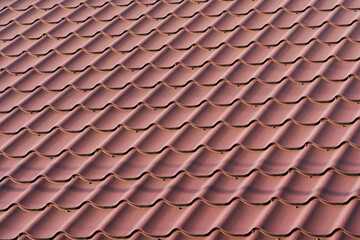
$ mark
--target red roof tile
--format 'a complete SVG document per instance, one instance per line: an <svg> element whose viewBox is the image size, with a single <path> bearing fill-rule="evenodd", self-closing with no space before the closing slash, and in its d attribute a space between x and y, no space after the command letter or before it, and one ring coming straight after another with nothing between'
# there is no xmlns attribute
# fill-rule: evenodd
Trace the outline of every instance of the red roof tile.
<svg viewBox="0 0 360 240"><path fill-rule="evenodd" d="M359 0L243 0L111 0L41 0L35 1L5 0L0 2L0 194L0 238L71 239L75 238L186 239L349 239L360 238L359 196L360 154L360 33L359 17L360 4Z"/></svg>

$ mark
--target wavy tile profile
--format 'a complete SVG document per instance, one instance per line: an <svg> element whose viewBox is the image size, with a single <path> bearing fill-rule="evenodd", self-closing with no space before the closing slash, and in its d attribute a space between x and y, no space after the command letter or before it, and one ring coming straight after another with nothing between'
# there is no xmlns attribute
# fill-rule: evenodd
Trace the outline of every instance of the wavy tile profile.
<svg viewBox="0 0 360 240"><path fill-rule="evenodd" d="M360 204L360 2L355 0L73 0L3 0L0 6L0 239L200 239L360 239Z"/></svg>
<svg viewBox="0 0 360 240"><path fill-rule="evenodd" d="M298 85L314 82L323 82L323 80L333 82L343 82L349 79L358 78L360 77L358 61L341 61L335 58L332 58L325 62L314 63L306 61L300 59L293 64L278 64L270 60L263 65L248 65L241 62L235 62L233 65L220 67L208 62L202 67L192 69L179 65L171 69L158 69L152 66L148 66L141 70L130 70L122 68L118 66L111 71L99 71L92 68L89 68L83 72L68 72L63 69L59 69L53 73L44 73L31 70L25 74L21 74L15 75L8 72L2 72L1 74L3 81L0 83L1 95L7 91L12 90L16 92L33 92L40 89L49 92L60 92L74 88L77 90L89 91L99 87L114 90L119 90L127 88L137 88L150 90L160 85L164 85L170 88L183 88L189 85L208 86L214 86L222 84L235 86L256 84L257 81L264 83L281 85L288 81L292 81Z"/></svg>
<svg viewBox="0 0 360 240"><path fill-rule="evenodd" d="M171 103L167 108L153 108L146 105L139 106L134 109L121 109L112 105L107 105L104 109L98 110L92 110L86 107L80 106L68 111L60 111L50 107L38 112L26 111L19 109L1 115L0 133L8 135L14 135L26 130L39 134L50 133L56 129L60 129L65 132L82 132L89 128L102 132L113 131L117 128L124 127L131 130L137 131L141 131L149 129L153 126L169 130L180 129L186 125L190 125L197 128L212 128L219 124L224 123L229 126L243 128L248 127L252 124L256 123L267 126L274 127L278 127L284 125L288 122L292 122L300 125L317 125L322 121L327 121L339 125L349 125L359 120L359 115L360 109L357 101L350 101L340 98L336 98L332 101L326 102L317 102L311 99L302 98L302 100L293 104L283 103L276 100L271 100L262 105L254 105L235 100L234 104L226 105L217 105L213 103L205 102L196 107L185 107L178 103ZM289 114L289 109L293 109ZM45 123L42 119L46 119Z"/></svg>
<svg viewBox="0 0 360 240"><path fill-rule="evenodd" d="M30 212L17 207L13 208L1 217L7 222L0 229L10 229L0 236L4 238L12 238L23 235L39 238L46 237L55 237L62 233L75 238L80 236L89 238L100 232L110 237L130 237L139 232L154 237L167 237L178 231L191 236L205 236L216 230L221 230L232 236L248 236L255 230L260 230L268 235L275 237L290 236L295 230L300 230L306 233L312 232L314 236L320 237L333 235L335 231L343 230L353 236L359 236L360 232L357 227L359 223L358 211L359 207L359 200L352 200L346 205L328 205L316 200L311 201L308 205L300 206L288 205L279 201L274 201L268 206L253 206L238 200L234 200L230 204L222 206L214 206L203 201L199 201L187 207L178 207L172 206L165 202L160 202L150 208L138 208L128 203L124 203L113 209L100 209L90 205L85 206L79 210L71 211L62 210L54 206L50 206L43 212ZM14 216L22 216L23 222L15 222ZM326 219L327 224L320 228L316 227ZM291 225L283 224L289 221L293 223ZM29 227L28 221L33 222ZM62 219L61 223L55 220ZM83 229L84 223L87 227Z"/></svg>
<svg viewBox="0 0 360 240"><path fill-rule="evenodd" d="M104 0L99 1L89 0L83 1L79 0L71 1L66 0L60 1L48 1L42 0L34 2L25 2L6 0L8 1L4 1L2 9L10 9L14 11L26 11L32 8L43 10L50 10L55 7L60 6L65 9L77 9L78 7L83 5L87 7L96 8L100 8L109 5L120 7L127 7L133 4L137 4L141 6L151 6L162 2L171 5L176 5L186 1L180 0L163 1L155 0L132 0L122 1L116 0L112 1ZM338 0L329 2L325 0L319 0L310 5L311 1L309 0L304 1L300 0L280 2L275 1L271 1L270 4L266 1L253 2L249 0L236 5L238 10L244 13L252 9L258 9L259 11L270 12L276 9L283 7L291 11L300 11L305 8L312 7L322 10L330 10L337 5L342 5L348 8L355 8L359 7L358 3L355 1ZM190 3L195 3L200 4L210 2L205 0L191 0Z"/></svg>
<svg viewBox="0 0 360 240"><path fill-rule="evenodd" d="M216 172L212 177L202 178L185 173L181 173L174 178L168 179L163 179L150 175L145 175L138 180L125 180L113 175L108 177L103 181L86 181L78 176L67 182L53 182L46 178L40 179L32 184L27 184L15 182L11 179L4 180L0 193L3 197L0 207L0 211L7 211L11 208L17 206L30 211L43 211L49 204L65 210L79 209L83 206L89 204L99 208L114 208L123 202L127 202L138 207L153 207L157 202L164 201L171 205L178 206L189 206L201 199L211 205L225 205L237 199L241 200L251 205L268 205L276 199L285 203L295 205L306 205L314 199L330 204L345 204L353 199L358 199L359 185L354 186L353 182L359 182L359 176L347 176L331 170L320 176L307 176L295 171L290 172L284 176L278 177L266 175L260 172L255 172L246 177L234 177L221 172ZM341 183L335 186L334 182Z"/></svg>
<svg viewBox="0 0 360 240"><path fill-rule="evenodd" d="M83 22L90 18L100 21L109 21L116 16L131 21L139 20L143 16L155 19L163 19L170 15L182 18L191 18L194 14L199 13L209 17L218 15L224 12L228 12L235 15L247 15L252 12L258 12L264 14L270 14L282 10L298 13L311 9L319 12L326 11L330 11L337 7L353 10L358 10L360 5L350 4L345 1L331 2L328 5L321 2L312 6L307 6L299 1L293 3L289 1L287 2L273 1L269 3L265 1L258 3L254 3L250 1L245 1L241 3L234 3L230 1L220 1L215 1L154 1L150 3L144 3L140 1L130 1L125 4L118 4L106 1L98 4L90 3L80 3L76 6L66 6L66 3L60 3L46 8L38 5L30 5L26 8L32 8L32 15L24 14L24 9L19 9L9 6L2 9L4 17L0 23L0 25L7 25L13 22L25 25L31 25L38 21L42 21L50 24L54 24L64 19L74 22ZM14 15L10 16L10 12L18 15L14 19Z"/></svg>
<svg viewBox="0 0 360 240"><path fill-rule="evenodd" d="M138 17L136 20L130 21L113 13L113 17L105 21L100 21L94 17L89 17L84 20L79 22L75 22L68 18L63 18L55 23L50 24L42 20L33 22L33 24L25 25L16 21L0 26L0 40L7 41L13 40L19 37L24 37L28 39L40 39L44 34L44 29L46 31L45 35L54 38L65 38L71 35L77 35L83 37L92 37L98 33L102 33L109 36L120 36L126 33L132 33L138 35L147 35L154 31L159 31L168 34L174 34L180 30L185 29L191 32L203 32L210 28L220 31L230 31L239 27L249 30L261 30L268 26L272 26L281 29L289 29L295 26L304 26L310 28L318 28L327 23L337 26L348 26L358 21L358 11L359 7L355 9L349 9L339 5L334 7L331 12L336 14L329 14L330 11L318 11L317 9L309 8L299 11L293 12L282 9L269 13L264 13L257 11L251 11L241 14L234 14L234 11L223 11L214 15L207 15L201 12L191 12L190 16L186 17L180 17L176 14L168 14L163 18L157 19L144 14ZM235 1L235 7L240 5ZM210 7L210 9L217 9L217 7ZM347 14L346 18L340 16ZM187 0L184 5L189 5ZM209 3L217 2L213 0ZM59 13L49 16L58 15ZM225 1L217 1L221 3Z"/></svg>
<svg viewBox="0 0 360 240"><path fill-rule="evenodd" d="M309 144L302 149L290 150L274 145L265 150L258 150L252 151L243 147L236 146L226 151L217 152L202 146L196 152L181 152L170 149L166 149L157 154L147 154L134 150L125 155L109 154L103 151L99 151L90 156L77 156L66 151L57 157L47 157L32 153L23 159L9 157L2 155L2 179L10 178L14 181L27 183L35 181L40 178L45 178L53 182L60 182L69 181L77 175L87 181L100 181L111 175L124 179L135 180L149 174L159 178L173 178L182 172L198 177L205 177L210 176L219 171L235 177L245 177L258 170L266 175L277 176L285 175L290 171L295 170L307 175L321 175L332 169L346 175L357 175L360 168L356 161L360 153L358 148L349 144L342 144L339 148L325 149Z"/></svg>
<svg viewBox="0 0 360 240"><path fill-rule="evenodd" d="M280 127L272 127L266 126L256 123L247 128L237 128L223 124L219 124L212 128L198 128L190 125L186 125L179 129L173 130L163 129L157 126L154 126L144 131L136 131L121 127L113 131L100 132L90 128L80 133L70 133L57 129L48 134L37 134L26 130L17 135L2 135L0 139L2 146L0 150L1 153L11 157L24 157L34 152L44 156L52 157L57 156L64 152L70 152L76 155L82 156L91 155L100 150L104 151L110 154L126 154L133 150L137 150L144 153L151 154L159 153L167 149L171 149L181 152L193 152L203 146L215 151L228 151L236 146L240 146L250 150L264 150L273 145L290 150L301 149L310 144L325 149L337 148L346 143L350 144L357 148L360 146L359 129L360 120L351 125L339 125L324 121L317 125L309 126L300 125L292 122L288 122ZM156 142L152 141L156 138Z"/></svg>
<svg viewBox="0 0 360 240"><path fill-rule="evenodd" d="M9 58L3 60L4 66L0 71L5 71L14 74L22 74L34 70L41 73L53 73L61 69L70 72L82 72L88 69L93 69L97 71L110 71L116 68L123 68L127 70L141 70L148 66L158 69L172 69L179 65L185 68L200 68L210 63L217 67L228 67L240 63L247 65L263 65L270 62L271 63L280 65L295 64L299 62L318 63L324 63L335 59L341 62L356 62L359 60L360 48L358 43L350 41L344 41L339 44L329 45L318 43L311 44L303 46L295 46L286 43L282 44L277 47L264 47L256 44L246 50L224 46L217 49L210 49L208 50L195 47L188 51L179 51L166 48L157 53L153 53L139 50L129 53L119 53L113 50L109 50L99 55L90 54L83 52L70 56L53 53L45 57L34 57L30 55L24 55L13 61ZM305 52L303 57L295 57L297 52ZM314 48L321 52L315 55L313 54ZM347 54L342 53L344 48L347 48ZM22 66L19 66L18 62L22 62ZM261 56L258 52L262 52ZM293 52L295 56L291 55Z"/></svg>
<svg viewBox="0 0 360 240"><path fill-rule="evenodd" d="M319 28L312 29L301 26L291 29L282 30L269 26L263 31L251 31L241 28L231 31L222 33L213 29L209 29L204 33L192 33L183 29L175 34L164 34L156 31L148 35L136 35L128 33L120 37L113 38L103 34L98 34L94 39L75 36L63 39L56 39L45 36L39 40L27 40L24 38L20 38L14 41L0 43L1 54L6 57L16 57L26 53L35 56L40 56L47 55L53 52L64 55L73 55L79 51L83 51L94 54L102 53L109 49L115 51L125 53L141 49L148 51L159 51L163 48L168 47L177 50L188 50L195 45L205 49L219 48L222 45L228 45L234 48L245 48L255 44L272 47L280 44L286 42L292 45L301 45L308 44L312 41L328 44L335 44L346 39L352 41L358 42L360 38L357 30L359 25L355 23L347 27L337 27L328 23ZM326 31L333 31L333 35L325 34Z"/></svg>
<svg viewBox="0 0 360 240"><path fill-rule="evenodd" d="M213 86L204 86L194 83L187 84L185 87L170 87L165 84L160 84L152 88L140 88L130 85L122 89L111 89L101 86L96 87L94 90L84 91L71 87L67 88L63 91L50 91L40 88L32 92L20 92L10 89L0 94L0 98L3 104L0 107L0 113L10 113L19 109L26 112L40 112L49 109L53 109L57 111L66 112L70 111L81 106L88 110L102 110L110 106L124 110L137 109L141 106L146 106L153 109L160 109L167 108L174 105L179 105L184 108L192 108L201 106L207 104L211 104L217 106L230 106L238 102L248 105L258 106L273 102L285 104L292 104L299 103L305 99L312 102L323 103L329 103L334 101L335 99L340 98L347 102L359 102L360 99L357 93L360 87L360 80L356 77L352 77L345 81L328 81L321 78L312 82L304 83L297 83L289 80L285 80L278 84L265 84L260 81L253 81L249 84L243 85L235 85L228 82L220 82ZM290 90L293 95L286 95ZM319 89L323 90L321 92L317 91Z"/></svg>

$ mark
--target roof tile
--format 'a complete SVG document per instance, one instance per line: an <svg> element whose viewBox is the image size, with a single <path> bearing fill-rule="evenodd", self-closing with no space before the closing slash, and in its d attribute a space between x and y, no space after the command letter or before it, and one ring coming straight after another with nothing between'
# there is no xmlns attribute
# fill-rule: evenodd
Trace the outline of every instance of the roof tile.
<svg viewBox="0 0 360 240"><path fill-rule="evenodd" d="M359 158L360 154L359 121L359 55L359 2L352 0L307 0L267 1L179 0L41 1L0 1L0 175L0 239L72 239L76 238L181 239L359 239Z"/></svg>

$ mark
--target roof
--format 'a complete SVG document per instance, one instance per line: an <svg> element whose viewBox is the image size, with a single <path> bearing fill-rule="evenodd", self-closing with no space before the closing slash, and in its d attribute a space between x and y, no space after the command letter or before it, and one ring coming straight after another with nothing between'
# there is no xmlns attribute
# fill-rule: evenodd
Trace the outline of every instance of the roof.
<svg viewBox="0 0 360 240"><path fill-rule="evenodd" d="M360 237L360 200L359 196L360 170L360 61L360 1L356 0L165 0L121 0L105 1L53 0L25 1L2 0L0 7L0 239L54 238L209 239L314 239L318 238L351 239Z"/></svg>

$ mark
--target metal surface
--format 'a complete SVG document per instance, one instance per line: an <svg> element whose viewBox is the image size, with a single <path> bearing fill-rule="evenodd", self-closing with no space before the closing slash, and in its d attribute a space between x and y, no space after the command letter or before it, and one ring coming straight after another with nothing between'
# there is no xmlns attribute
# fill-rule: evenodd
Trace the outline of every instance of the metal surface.
<svg viewBox="0 0 360 240"><path fill-rule="evenodd" d="M75 238L184 239L360 239L360 117L360 2L356 0L236 0L232 1L204 0L68 1L4 1L0 4L0 239L50 238L63 239Z"/></svg>

